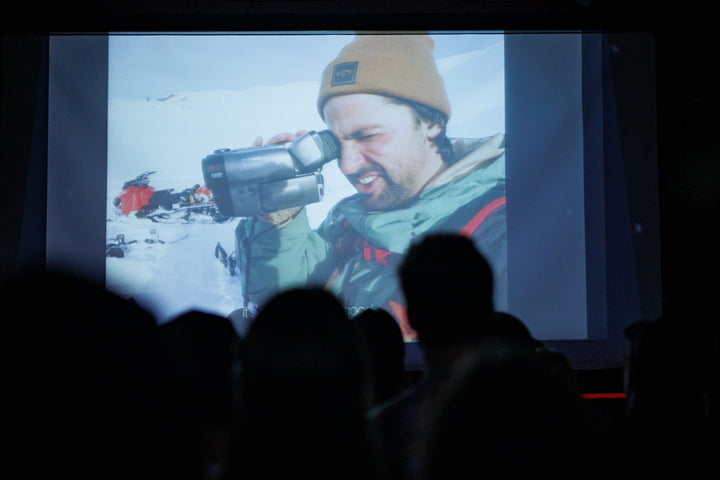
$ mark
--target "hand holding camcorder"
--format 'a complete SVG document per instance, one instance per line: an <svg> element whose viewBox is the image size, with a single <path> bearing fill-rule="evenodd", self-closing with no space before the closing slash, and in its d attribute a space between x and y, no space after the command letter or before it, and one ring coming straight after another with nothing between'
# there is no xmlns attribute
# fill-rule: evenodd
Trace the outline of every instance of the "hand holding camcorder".
<svg viewBox="0 0 720 480"><path fill-rule="evenodd" d="M324 193L323 177L318 173L323 165L339 157L340 153L340 146L338 141L329 130L319 132L311 131L301 136L296 141L272 145L235 149L219 149L202 159L202 167L205 183L212 192L217 207L223 215L236 217L259 216L320 201Z"/></svg>

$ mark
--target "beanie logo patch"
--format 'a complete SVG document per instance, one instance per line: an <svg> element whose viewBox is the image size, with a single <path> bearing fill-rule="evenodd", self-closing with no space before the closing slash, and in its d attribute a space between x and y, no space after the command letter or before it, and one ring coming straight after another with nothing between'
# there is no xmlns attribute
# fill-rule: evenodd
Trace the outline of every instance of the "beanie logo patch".
<svg viewBox="0 0 720 480"><path fill-rule="evenodd" d="M355 84L358 62L344 62L346 63L341 63L334 66L333 73L331 79L331 87L343 85L348 85Z"/></svg>

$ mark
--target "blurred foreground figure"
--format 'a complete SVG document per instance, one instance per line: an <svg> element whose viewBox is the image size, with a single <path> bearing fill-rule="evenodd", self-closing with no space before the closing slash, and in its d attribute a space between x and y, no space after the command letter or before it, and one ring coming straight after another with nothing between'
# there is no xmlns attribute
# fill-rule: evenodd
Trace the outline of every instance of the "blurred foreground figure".
<svg viewBox="0 0 720 480"><path fill-rule="evenodd" d="M23 447L14 460L24 459L22 469L29 477L32 469L45 467L53 476L80 479L196 479L198 465L178 409L166 357L159 343L154 318L135 304L112 295L99 286L65 274L40 272L26 275L2 287L3 308L14 313L4 318L6 344L3 349L4 364L14 366L6 378L9 383L6 400L12 404L10 430L19 432L13 443ZM33 458L27 459L27 452L32 452Z"/></svg>
<svg viewBox="0 0 720 480"><path fill-rule="evenodd" d="M390 313L382 309L367 309L352 318L352 323L357 332L360 344L362 357L364 361L368 383L366 389L367 403L370 408L378 406L400 394L412 386L412 382L405 366L405 346L401 328Z"/></svg>
<svg viewBox="0 0 720 480"><path fill-rule="evenodd" d="M262 478L365 479L372 478L372 467L364 418L364 381L362 365L352 325L340 303L329 293L320 289L298 290L285 291L274 297L261 309L245 337L240 378L240 409L229 459L228 475L230 479Z"/></svg>
<svg viewBox="0 0 720 480"><path fill-rule="evenodd" d="M457 362L465 355L479 346L486 335L490 316L494 310L493 295L493 274L489 264L470 239L456 234L433 234L425 237L411 246L401 267L401 283L407 300L409 324L416 331L427 367L422 377L412 389L371 411L370 419L382 465L382 474L388 479L415 479L422 478L426 456L425 439L438 397L445 389Z"/></svg>
<svg viewBox="0 0 720 480"><path fill-rule="evenodd" d="M602 442L597 441L593 421L571 384L552 372L548 364L530 352L523 352L517 349L483 348L465 358L461 363L447 390L437 403L428 442L428 480L467 478L471 476L522 480L527 479L548 479L603 478L600 472L613 473L602 468L607 459L601 452Z"/></svg>
<svg viewBox="0 0 720 480"><path fill-rule="evenodd" d="M649 321L640 321L626 328L625 335L629 342L629 355L626 365L627 413L619 432L626 476L633 477L666 474L698 477L716 469L716 459L720 446L717 412L712 411L713 394L717 392L719 375L717 327L703 319L688 317L670 317Z"/></svg>
<svg viewBox="0 0 720 480"><path fill-rule="evenodd" d="M182 417L192 435L192 439L200 460L202 480L212 480L223 475L235 400L236 382L235 373L241 349L241 340L227 318L201 311L189 311L170 322L162 324L159 328L161 340L171 362L173 378L177 385L179 406Z"/></svg>

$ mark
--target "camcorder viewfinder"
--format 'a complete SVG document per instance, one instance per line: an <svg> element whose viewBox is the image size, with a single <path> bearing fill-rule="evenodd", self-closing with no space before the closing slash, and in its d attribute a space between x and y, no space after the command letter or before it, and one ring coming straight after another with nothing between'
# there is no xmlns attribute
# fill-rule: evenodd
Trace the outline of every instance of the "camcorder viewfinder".
<svg viewBox="0 0 720 480"><path fill-rule="evenodd" d="M277 211L321 201L324 193L323 177L319 172L323 165L338 158L340 154L340 144L331 131L325 130L320 132L310 131L294 141L281 144L235 149L219 149L202 159L202 167L205 184L212 192L215 203L221 214L230 217L260 216Z"/></svg>

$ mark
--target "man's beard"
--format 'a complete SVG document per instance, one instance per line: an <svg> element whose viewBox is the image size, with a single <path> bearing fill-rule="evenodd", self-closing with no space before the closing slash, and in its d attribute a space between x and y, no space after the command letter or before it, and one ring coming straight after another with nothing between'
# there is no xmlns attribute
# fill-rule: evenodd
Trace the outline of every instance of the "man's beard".
<svg viewBox="0 0 720 480"><path fill-rule="evenodd" d="M386 170L379 165L375 165L364 169L356 174L347 177L350 182L354 185L357 183L359 178L369 174L374 174L383 182L384 188L376 194L359 192L362 198L363 202L369 210L389 210L397 208L408 202L410 195L410 189L401 182L397 182L390 178Z"/></svg>

